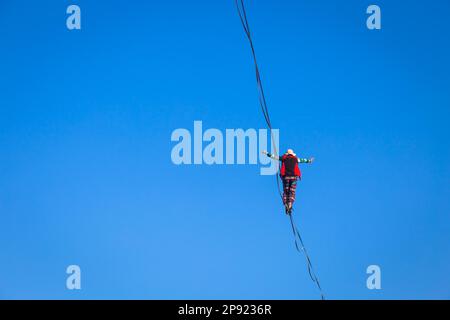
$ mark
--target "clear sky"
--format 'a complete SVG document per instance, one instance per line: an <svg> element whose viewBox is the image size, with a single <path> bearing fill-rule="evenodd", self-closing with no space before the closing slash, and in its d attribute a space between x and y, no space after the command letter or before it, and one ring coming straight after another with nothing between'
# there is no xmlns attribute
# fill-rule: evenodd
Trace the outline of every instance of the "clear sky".
<svg viewBox="0 0 450 320"><path fill-rule="evenodd" d="M204 128L264 128L264 120L260 112L250 51L232 0L156 1L46 1L24 2L1 0L0 5L0 298L115 299L195 298L316 299L320 297L307 272L304 260L295 250L289 221L283 213L273 176L260 176L259 165L175 166L171 160L171 134L177 127L192 130L194 120L202 120ZM449 144L450 86L449 1L373 1L382 9L382 31L369 31L365 24L368 1L253 0L246 3L274 127L280 129L281 148L291 147L302 157L316 156L314 165L302 165L303 179L298 188L295 216L328 299L385 299L450 298L450 161ZM66 7L75 2L82 10L82 30L69 31L66 27ZM82 291L66 290L66 266L78 264L82 271ZM366 267L373 264L381 266L382 290L366 289Z"/></svg>

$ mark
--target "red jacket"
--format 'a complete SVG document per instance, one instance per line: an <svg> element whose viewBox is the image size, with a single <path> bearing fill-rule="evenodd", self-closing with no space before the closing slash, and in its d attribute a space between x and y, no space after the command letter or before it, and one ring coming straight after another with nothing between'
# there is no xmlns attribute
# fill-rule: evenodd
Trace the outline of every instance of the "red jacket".
<svg viewBox="0 0 450 320"><path fill-rule="evenodd" d="M299 160L296 156L289 154L284 154L280 159L282 163L280 174L283 177L288 176L292 176L301 177L301 172L298 165Z"/></svg>

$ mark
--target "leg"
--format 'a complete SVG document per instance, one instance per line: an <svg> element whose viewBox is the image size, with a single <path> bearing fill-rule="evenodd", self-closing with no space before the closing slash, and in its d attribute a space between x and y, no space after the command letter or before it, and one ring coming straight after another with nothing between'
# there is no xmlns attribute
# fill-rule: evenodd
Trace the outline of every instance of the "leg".
<svg viewBox="0 0 450 320"><path fill-rule="evenodd" d="M291 180L289 192L289 200L288 200L291 204L292 206L295 201L296 195L297 180L295 179L293 180Z"/></svg>
<svg viewBox="0 0 450 320"><path fill-rule="evenodd" d="M289 214L291 213L292 207L292 191L291 193L292 187L292 183L296 180L294 180L290 177L285 179L285 182L284 187L285 185L284 192L285 198L284 202L286 209L286 213Z"/></svg>
<svg viewBox="0 0 450 320"><path fill-rule="evenodd" d="M289 188L289 181L283 178L282 177L283 187L283 204L286 205L288 200Z"/></svg>

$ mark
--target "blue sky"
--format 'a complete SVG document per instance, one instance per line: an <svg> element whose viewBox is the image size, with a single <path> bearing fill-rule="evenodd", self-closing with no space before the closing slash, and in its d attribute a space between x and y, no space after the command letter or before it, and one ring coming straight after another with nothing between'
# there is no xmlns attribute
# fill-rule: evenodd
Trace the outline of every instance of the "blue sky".
<svg viewBox="0 0 450 320"><path fill-rule="evenodd" d="M192 129L194 120L202 120L205 128L265 128L259 108L250 51L232 1L77 1L42 1L26 4L2 0L0 9L0 298L113 299L316 299L320 297L307 272L304 260L295 250L288 219L284 216L273 177L260 176L258 165L175 166L171 161L171 133L178 128ZM247 1L247 8L273 123L280 131L282 149L292 147L302 157L316 156L314 165L302 165L303 179L298 188L295 216L328 299L450 299L449 131L450 82L449 1L413 2L375 1L382 9L382 31L369 31L365 25L367 1ZM66 30L66 7L74 2L82 9L82 31ZM82 291L67 291L65 268L74 263L82 269ZM365 269L373 263L382 267L382 290L367 290Z"/></svg>

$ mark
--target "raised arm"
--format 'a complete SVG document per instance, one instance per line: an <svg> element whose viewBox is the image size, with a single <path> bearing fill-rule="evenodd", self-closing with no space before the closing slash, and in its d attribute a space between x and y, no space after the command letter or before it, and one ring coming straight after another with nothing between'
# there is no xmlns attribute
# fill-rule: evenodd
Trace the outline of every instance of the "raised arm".
<svg viewBox="0 0 450 320"><path fill-rule="evenodd" d="M274 155L275 154L271 154L266 151L262 151L262 153L275 160L277 160L281 161L282 159L282 157Z"/></svg>
<svg viewBox="0 0 450 320"><path fill-rule="evenodd" d="M309 159L303 158L298 158L298 162L301 163L313 163L314 159L314 157L313 157Z"/></svg>

